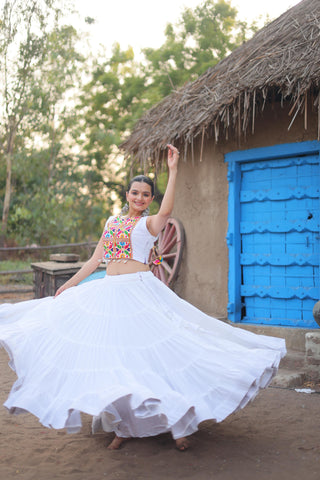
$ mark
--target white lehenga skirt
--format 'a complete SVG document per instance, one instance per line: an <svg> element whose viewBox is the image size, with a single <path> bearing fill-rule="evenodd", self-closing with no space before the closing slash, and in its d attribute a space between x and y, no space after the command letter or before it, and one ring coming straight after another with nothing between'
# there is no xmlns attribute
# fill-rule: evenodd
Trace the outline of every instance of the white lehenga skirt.
<svg viewBox="0 0 320 480"><path fill-rule="evenodd" d="M220 422L233 412L243 407L263 388L269 384L286 352L284 340L255 334L229 325L205 314L179 297L149 272L104 277L68 289L55 299L51 297L0 306L0 341L10 355L10 365L15 371L18 377L5 404L10 413L17 414L27 411L37 416L44 426L58 429L66 427L69 432L77 432L81 427L80 411L93 415L93 432L101 428L123 437L145 437L170 431L175 439L195 432L200 422L210 418Z"/></svg>

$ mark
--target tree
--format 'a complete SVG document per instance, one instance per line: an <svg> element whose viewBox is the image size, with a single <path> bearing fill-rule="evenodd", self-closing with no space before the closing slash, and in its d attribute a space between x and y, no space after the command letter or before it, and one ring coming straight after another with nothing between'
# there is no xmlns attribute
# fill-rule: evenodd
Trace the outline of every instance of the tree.
<svg viewBox="0 0 320 480"><path fill-rule="evenodd" d="M56 240L73 241L97 230L103 218L110 212L115 201L123 201L128 177L133 173L140 173L141 166L132 166L131 160L123 158L118 146L144 112L174 89L195 78L220 60L246 38L251 29L245 22L238 22L235 10L227 0L206 0L194 10L185 9L178 24L167 24L165 43L158 49L144 48L142 59L138 61L130 47L123 51L117 43L113 46L111 55L85 59L77 51L78 34L73 27L62 23L64 13L59 7L59 0L6 0L0 22L0 88L4 97L0 112L0 196L4 198L3 206L1 236L12 235L18 241L47 243ZM156 195L161 200L161 181ZM89 81L82 87L82 79L89 76ZM84 65L88 70L84 78ZM86 21L93 23L89 16Z"/></svg>
<svg viewBox="0 0 320 480"><path fill-rule="evenodd" d="M57 39L58 25L61 11L56 0L5 0L0 22L0 85L3 100L1 105L0 124L0 155L6 164L6 178L2 213L1 238L3 243L7 231L9 212L12 194L12 177L15 151L15 147L19 144L17 138L21 132L31 132L32 128L40 125L43 118L49 112L46 108L50 99L52 104L56 102L61 92L56 74L56 66L51 59L51 77L55 78L54 89L50 77L50 72L45 71L52 46ZM62 45L62 37L67 38L60 29L59 36L60 42L53 51L58 56ZM44 85L51 85L50 90L45 92ZM73 36L69 34L69 39Z"/></svg>
<svg viewBox="0 0 320 480"><path fill-rule="evenodd" d="M1 235L3 241L7 233L13 233L19 238L29 239L34 233L33 242L50 235L58 224L61 229L61 237L65 236L65 229L58 220L57 211L64 212L65 225L69 225L67 212L70 216L70 194L79 191L79 182L74 189L76 161L72 152L73 143L70 132L77 120L73 108L75 88L80 82L81 69L84 59L77 51L75 46L78 39L77 31L71 26L61 25L59 21L62 14L58 2L46 0L40 1L27 0L27 1L6 1L2 14L0 60L4 102L0 126L0 158L6 159L6 181L4 186L4 196ZM40 233L39 223L45 225L44 220L48 205L51 209L49 228ZM9 205L12 213L9 218Z"/></svg>
<svg viewBox="0 0 320 480"><path fill-rule="evenodd" d="M143 50L146 59L145 76L149 79L149 83L147 95L151 102L159 101L173 90L195 79L209 68L215 65L248 38L256 29L255 22L249 26L246 22L237 20L237 9L232 6L229 0L206 0L194 9L185 8L177 24L168 23L165 32L165 43L159 48L147 48Z"/></svg>
<svg viewBox="0 0 320 480"><path fill-rule="evenodd" d="M74 87L80 84L84 59L75 49L75 44L78 39L77 33L72 26L54 27L48 34L46 49L44 53L38 80L34 87L30 108L21 126L14 153L13 180L14 195L11 202L11 212L8 222L8 232L17 241L25 243L34 242L46 243L81 240L83 234L88 233L97 226L97 216L100 222L103 214L92 193L90 186L90 179L93 175L87 172L76 149L76 143L73 137L80 128L74 106L78 88Z"/></svg>
<svg viewBox="0 0 320 480"><path fill-rule="evenodd" d="M83 142L83 162L95 170L100 180L100 185L105 185L120 198L124 198L124 185L130 172L130 164L124 160L119 163L120 154L118 147L138 119L153 105L187 82L195 79L210 67L214 65L245 40L255 27L237 20L237 11L228 0L206 0L193 10L187 7L183 12L180 20L176 25L169 23L166 28L164 44L158 49L144 48L143 57L139 62L135 59L133 48L121 50L119 44L114 44L110 59L96 59L92 68L92 78L84 88L79 107L83 120L86 136Z"/></svg>
<svg viewBox="0 0 320 480"><path fill-rule="evenodd" d="M145 88L145 79L139 63L135 61L133 49L130 47L122 52L119 43L114 43L110 58L94 59L91 72L92 78L84 87L80 97L81 103L77 106L82 126L82 135L78 140L81 147L82 165L86 167L91 180L90 185L96 192L101 191L106 193L110 208L116 198L124 199L125 193L123 178L129 175L127 165L123 160L118 148L123 138L124 132L129 132L133 125L140 117L146 108L142 99ZM95 183L91 182L94 177Z"/></svg>

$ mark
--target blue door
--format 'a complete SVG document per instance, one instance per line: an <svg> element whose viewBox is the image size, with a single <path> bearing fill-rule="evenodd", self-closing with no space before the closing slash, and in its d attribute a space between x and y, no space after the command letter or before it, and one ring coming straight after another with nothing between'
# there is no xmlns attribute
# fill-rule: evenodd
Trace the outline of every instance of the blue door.
<svg viewBox="0 0 320 480"><path fill-rule="evenodd" d="M320 170L319 163L320 142L305 142L298 144L293 144L236 152L227 155L226 159L229 163L229 229L227 239L229 247L229 316L231 320L259 324L308 328L319 328L312 316L313 305L320 298L319 277Z"/></svg>

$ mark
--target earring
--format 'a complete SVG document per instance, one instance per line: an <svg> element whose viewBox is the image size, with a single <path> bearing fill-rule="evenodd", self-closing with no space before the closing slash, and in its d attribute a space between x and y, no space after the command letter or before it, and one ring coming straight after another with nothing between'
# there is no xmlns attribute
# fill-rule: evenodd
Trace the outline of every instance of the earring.
<svg viewBox="0 0 320 480"><path fill-rule="evenodd" d="M144 211L143 210L142 216L148 216L150 212L150 210L148 206Z"/></svg>
<svg viewBox="0 0 320 480"><path fill-rule="evenodd" d="M123 207L120 213L120 215L124 215L128 213L129 209L129 206L127 202Z"/></svg>

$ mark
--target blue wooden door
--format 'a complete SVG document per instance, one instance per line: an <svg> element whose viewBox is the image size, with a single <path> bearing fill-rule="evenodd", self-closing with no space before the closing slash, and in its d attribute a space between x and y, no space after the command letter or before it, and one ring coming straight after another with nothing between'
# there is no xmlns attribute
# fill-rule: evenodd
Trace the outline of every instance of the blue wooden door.
<svg viewBox="0 0 320 480"><path fill-rule="evenodd" d="M319 233L320 213L319 142L308 142L301 144L297 144L248 151L246 158L242 151L238 157L229 158L229 176L233 183L230 208L234 209L228 235L229 247L232 252L232 260L229 273L229 285L235 294L233 304L229 310L235 321L272 325L309 328L318 328L312 314L313 305L319 298ZM304 152L308 144L312 151ZM236 277L230 282L230 275ZM303 149L299 154L298 145Z"/></svg>

